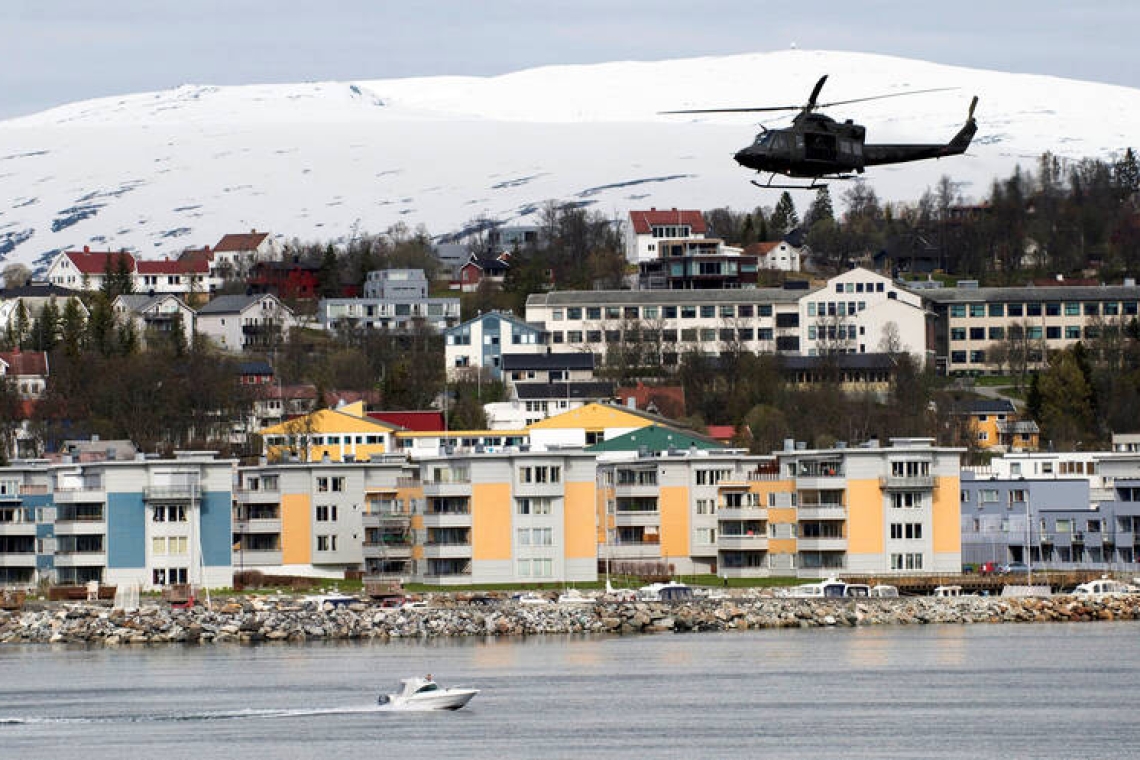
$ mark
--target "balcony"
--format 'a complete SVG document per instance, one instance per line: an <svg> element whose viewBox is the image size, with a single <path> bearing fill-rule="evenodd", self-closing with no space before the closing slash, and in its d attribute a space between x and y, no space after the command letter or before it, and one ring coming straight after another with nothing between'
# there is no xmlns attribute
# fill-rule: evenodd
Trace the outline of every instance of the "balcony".
<svg viewBox="0 0 1140 760"><path fill-rule="evenodd" d="M766 535L728 534L720 533L717 537L717 546L719 550L762 551L768 549L768 538Z"/></svg>
<svg viewBox="0 0 1140 760"><path fill-rule="evenodd" d="M425 528L470 527L472 523L472 518L470 512L428 512L423 515L423 525Z"/></svg>
<svg viewBox="0 0 1140 760"><path fill-rule="evenodd" d="M56 521L54 528L54 536L79 535L106 535L107 527L106 521L101 520L90 520Z"/></svg>
<svg viewBox="0 0 1140 760"><path fill-rule="evenodd" d="M73 567L79 567L106 566L106 553L102 551L95 552L77 551L57 551L54 556L54 564L56 568Z"/></svg>
<svg viewBox="0 0 1140 760"><path fill-rule="evenodd" d="M174 484L145 486L143 490L143 498L147 501L191 501L200 499L200 486L196 483L187 483L183 484Z"/></svg>
<svg viewBox="0 0 1140 760"><path fill-rule="evenodd" d="M801 537L797 539L797 549L800 551L846 551L848 543L846 538L838 537L813 537L809 538Z"/></svg>
<svg viewBox="0 0 1140 760"><path fill-rule="evenodd" d="M235 489L233 492L234 499L239 505L244 504L276 504L280 502L281 493L278 489Z"/></svg>
<svg viewBox="0 0 1140 760"><path fill-rule="evenodd" d="M79 503L103 503L106 499L106 493L100 484L90 487L86 486L62 489L57 489L53 494L53 500L57 505Z"/></svg>
<svg viewBox="0 0 1140 760"><path fill-rule="evenodd" d="M252 534L280 534L282 530L282 521L278 518L251 518L243 520L236 520L233 525L233 528L236 533L247 535Z"/></svg>
<svg viewBox="0 0 1140 760"><path fill-rule="evenodd" d="M660 489L657 484L625 483L614 484L614 493L615 497L655 497L659 495Z"/></svg>
<svg viewBox="0 0 1140 760"><path fill-rule="evenodd" d="M609 558L615 560L630 559L657 559L661 558L660 542L625 542L620 544L610 544L603 548L601 559Z"/></svg>
<svg viewBox="0 0 1140 760"><path fill-rule="evenodd" d="M722 507L718 508L716 517L720 521L745 520L768 520L768 509L765 507L754 506L738 507Z"/></svg>
<svg viewBox="0 0 1140 760"><path fill-rule="evenodd" d="M660 513L656 510L620 510L614 512L614 525L622 527L636 527L659 526L660 522Z"/></svg>
<svg viewBox="0 0 1140 760"><path fill-rule="evenodd" d="M812 504L808 505L802 504L797 508L797 512L801 520L807 519L816 520L846 520L847 516L847 511L845 506L841 504Z"/></svg>
<svg viewBox="0 0 1140 760"><path fill-rule="evenodd" d="M28 553L8 553L0 554L0 567L9 568L36 568L37 558L34 552Z"/></svg>
<svg viewBox="0 0 1140 760"><path fill-rule="evenodd" d="M438 481L423 481L423 490L425 497L458 497L469 496L471 493L471 485L469 480L442 480Z"/></svg>
<svg viewBox="0 0 1140 760"><path fill-rule="evenodd" d="M471 559L472 551L471 543L449 543L447 544L425 544L422 546L424 559Z"/></svg>
<svg viewBox="0 0 1140 760"><path fill-rule="evenodd" d="M879 478L880 488L887 490L929 490L934 488L935 484L935 477L932 475L892 476L882 476Z"/></svg>
<svg viewBox="0 0 1140 760"><path fill-rule="evenodd" d="M36 526L35 522L0 522L0 536L36 536Z"/></svg>
<svg viewBox="0 0 1140 760"><path fill-rule="evenodd" d="M369 542L365 541L363 545L363 557L367 559L410 559L412 555L412 547L410 543L403 543Z"/></svg>

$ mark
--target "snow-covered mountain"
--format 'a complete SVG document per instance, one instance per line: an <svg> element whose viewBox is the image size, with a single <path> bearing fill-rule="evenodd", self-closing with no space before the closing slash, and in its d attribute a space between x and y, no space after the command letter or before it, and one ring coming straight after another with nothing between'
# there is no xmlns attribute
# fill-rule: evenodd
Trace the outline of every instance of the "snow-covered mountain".
<svg viewBox="0 0 1140 760"><path fill-rule="evenodd" d="M945 174L961 183L965 197L983 197L993 176L1005 176L1018 162L1029 169L1046 149L1066 158L1111 157L1127 146L1140 119L1140 90L1043 76L999 73L868 54L792 50L778 52L657 62L545 67L490 78L450 77L229 87L195 86L77 103L0 123L0 256L40 267L57 250L80 247L132 250L148 259L215 242L225 233L257 229L304 241L346 238L354 232L381 232L396 223L423 225L434 235L450 233L483 216L524 225L547 200L588 204L609 216L647 207L748 208L776 203L777 191L756 189L730 156L756 133L757 115L660 116L661 110L803 103L819 75L830 74L822 102L916 89L954 87L959 90L826 108L834 118L852 118L867 126L868 142L937 142L949 139L963 122L971 95L979 95L979 133L967 156L871 169L865 176L883 199L913 200ZM796 202L805 209L813 193L796 191Z"/></svg>

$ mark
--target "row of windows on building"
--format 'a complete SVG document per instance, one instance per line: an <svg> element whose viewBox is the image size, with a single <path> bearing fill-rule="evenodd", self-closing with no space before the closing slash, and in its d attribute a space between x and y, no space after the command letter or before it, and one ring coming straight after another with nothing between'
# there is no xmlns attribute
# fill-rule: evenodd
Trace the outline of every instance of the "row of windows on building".
<svg viewBox="0 0 1140 760"><path fill-rule="evenodd" d="M1080 316L1083 312L1084 316L1136 316L1138 312L1138 305L1136 301L1110 302L1033 302L1021 303L986 303L952 304L948 310L951 318L1024 317L1044 316L1048 317L1067 316Z"/></svg>
<svg viewBox="0 0 1140 760"><path fill-rule="evenodd" d="M775 336L772 328L687 328L682 330L666 329L656 331L646 330L588 330L552 331L548 333L552 344L611 343L644 343L711 342L719 340L725 342L734 342L773 341Z"/></svg>
<svg viewBox="0 0 1140 760"><path fill-rule="evenodd" d="M581 321L584 315L586 320L593 321L609 320L617 320L696 319L772 317L774 312L773 304L723 304L719 305L703 304L705 305L627 306L606 306L556 308L551 310L551 321Z"/></svg>
<svg viewBox="0 0 1140 760"><path fill-rule="evenodd" d="M1058 340L1062 339L1070 340L1093 339L1100 337L1101 329L1096 325L1084 326L1074 325L1028 326L1022 329L1020 325L1012 325L1007 332L1012 339L1025 338L1031 340ZM977 341L981 340L998 341L1006 339L1007 329L1001 326L992 326L988 328L978 327L952 327L950 333L950 341Z"/></svg>

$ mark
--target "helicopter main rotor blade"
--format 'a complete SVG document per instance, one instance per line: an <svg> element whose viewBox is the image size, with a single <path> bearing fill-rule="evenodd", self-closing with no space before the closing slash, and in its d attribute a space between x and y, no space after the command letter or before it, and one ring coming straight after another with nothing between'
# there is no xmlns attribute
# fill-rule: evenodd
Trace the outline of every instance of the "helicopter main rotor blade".
<svg viewBox="0 0 1140 760"><path fill-rule="evenodd" d="M834 106L905 96L936 92L956 90L961 88L955 87L943 87L941 88L933 88L872 96L831 102L817 105L816 108L828 108Z"/></svg>
<svg viewBox="0 0 1140 760"><path fill-rule="evenodd" d="M797 105L795 106L766 107L730 108L708 109L693 109L681 110L661 111L656 113L663 115L666 114L688 114L711 113L736 113L759 112L798 111L803 110L803 106Z"/></svg>

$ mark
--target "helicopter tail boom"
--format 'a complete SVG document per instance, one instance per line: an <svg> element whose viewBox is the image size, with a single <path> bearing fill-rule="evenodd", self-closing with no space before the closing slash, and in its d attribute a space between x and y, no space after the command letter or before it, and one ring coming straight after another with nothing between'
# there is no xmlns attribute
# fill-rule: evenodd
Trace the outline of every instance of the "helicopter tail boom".
<svg viewBox="0 0 1140 760"><path fill-rule="evenodd" d="M975 95L970 106L967 121L954 137L947 144L866 144L863 149L864 165L869 166L922 160L963 154L968 148L977 131L977 123L973 116L978 100Z"/></svg>

